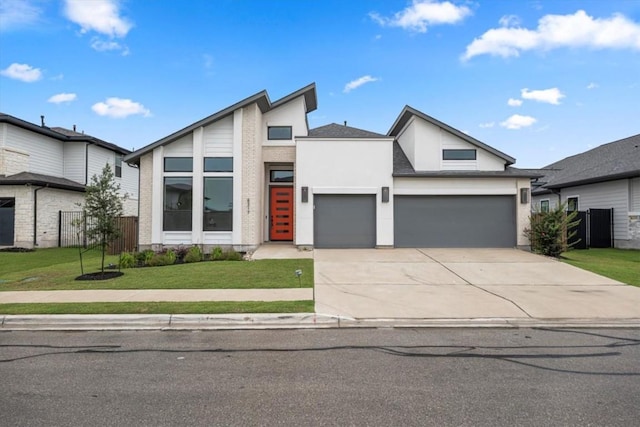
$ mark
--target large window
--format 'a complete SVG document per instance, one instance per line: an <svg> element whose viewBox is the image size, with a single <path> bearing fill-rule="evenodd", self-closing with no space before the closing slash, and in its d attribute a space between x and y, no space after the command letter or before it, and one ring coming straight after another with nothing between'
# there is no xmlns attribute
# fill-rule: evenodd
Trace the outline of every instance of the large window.
<svg viewBox="0 0 640 427"><path fill-rule="evenodd" d="M292 126L268 126L268 140L292 140Z"/></svg>
<svg viewBox="0 0 640 427"><path fill-rule="evenodd" d="M164 172L193 172L193 159L190 157L165 157L164 160Z"/></svg>
<svg viewBox="0 0 640 427"><path fill-rule="evenodd" d="M204 172L233 172L233 157L208 157L204 159Z"/></svg>
<svg viewBox="0 0 640 427"><path fill-rule="evenodd" d="M192 227L192 177L164 177L164 206L163 231L191 231Z"/></svg>
<svg viewBox="0 0 640 427"><path fill-rule="evenodd" d="M204 198L203 231L232 231L233 203L233 177L204 177Z"/></svg>
<svg viewBox="0 0 640 427"><path fill-rule="evenodd" d="M476 160L476 149L443 149L443 160Z"/></svg>

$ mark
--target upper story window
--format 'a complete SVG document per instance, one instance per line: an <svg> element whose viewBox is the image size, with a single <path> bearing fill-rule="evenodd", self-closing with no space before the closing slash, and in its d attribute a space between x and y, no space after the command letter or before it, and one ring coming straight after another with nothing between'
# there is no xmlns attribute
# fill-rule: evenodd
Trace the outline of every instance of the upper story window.
<svg viewBox="0 0 640 427"><path fill-rule="evenodd" d="M442 156L443 160L476 160L476 149L443 149L442 153L443 157Z"/></svg>
<svg viewBox="0 0 640 427"><path fill-rule="evenodd" d="M165 157L164 160L164 172L193 172L193 157Z"/></svg>
<svg viewBox="0 0 640 427"><path fill-rule="evenodd" d="M268 140L292 140L292 126L268 126Z"/></svg>
<svg viewBox="0 0 640 427"><path fill-rule="evenodd" d="M122 166L123 156L119 155L116 155L115 160L115 176L118 177L122 177Z"/></svg>
<svg viewBox="0 0 640 427"><path fill-rule="evenodd" d="M233 157L208 157L204 159L204 172L233 172Z"/></svg>

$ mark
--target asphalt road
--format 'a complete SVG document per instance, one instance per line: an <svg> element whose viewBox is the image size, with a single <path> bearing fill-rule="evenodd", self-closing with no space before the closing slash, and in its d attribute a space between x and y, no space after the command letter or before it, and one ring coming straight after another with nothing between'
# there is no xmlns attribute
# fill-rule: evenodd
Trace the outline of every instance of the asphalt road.
<svg viewBox="0 0 640 427"><path fill-rule="evenodd" d="M561 425L636 426L640 417L640 330L442 329L355 329L343 330L222 331L200 332L0 332L0 426L258 425L361 425L406 426L413 425L526 426Z"/></svg>

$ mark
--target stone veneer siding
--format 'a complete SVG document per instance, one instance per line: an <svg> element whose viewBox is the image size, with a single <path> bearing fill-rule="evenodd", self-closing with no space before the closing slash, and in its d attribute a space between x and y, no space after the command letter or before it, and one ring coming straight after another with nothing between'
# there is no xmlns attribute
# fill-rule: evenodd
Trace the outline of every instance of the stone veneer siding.
<svg viewBox="0 0 640 427"><path fill-rule="evenodd" d="M242 125L242 204L238 208L242 209L242 246L241 250L252 250L262 243L262 189L263 183L261 133L261 113L256 103L243 108Z"/></svg>
<svg viewBox="0 0 640 427"><path fill-rule="evenodd" d="M139 196L139 220L138 224L139 230L139 241L138 243L140 248L149 248L152 243L152 197L153 191L152 187L153 179L153 153L151 152L140 157L140 166L139 171L140 175ZM160 215L163 213L156 213Z"/></svg>
<svg viewBox="0 0 640 427"><path fill-rule="evenodd" d="M262 146L263 154L263 159L264 163L288 163L295 164L295 154L296 156L295 146Z"/></svg>

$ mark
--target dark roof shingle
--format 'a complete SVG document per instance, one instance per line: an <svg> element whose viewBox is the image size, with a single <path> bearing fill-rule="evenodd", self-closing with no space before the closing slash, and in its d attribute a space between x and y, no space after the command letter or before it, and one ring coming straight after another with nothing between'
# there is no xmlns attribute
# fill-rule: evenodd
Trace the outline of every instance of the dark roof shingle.
<svg viewBox="0 0 640 427"><path fill-rule="evenodd" d="M334 123L308 130L308 137L319 138L388 138L390 137L377 133L345 125L341 125Z"/></svg>
<svg viewBox="0 0 640 427"><path fill-rule="evenodd" d="M85 191L85 187L84 185L68 179L59 177L28 172L21 172L17 174L6 176L0 176L0 185L24 185L28 184L35 185L81 192Z"/></svg>

